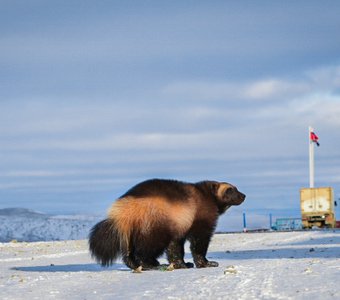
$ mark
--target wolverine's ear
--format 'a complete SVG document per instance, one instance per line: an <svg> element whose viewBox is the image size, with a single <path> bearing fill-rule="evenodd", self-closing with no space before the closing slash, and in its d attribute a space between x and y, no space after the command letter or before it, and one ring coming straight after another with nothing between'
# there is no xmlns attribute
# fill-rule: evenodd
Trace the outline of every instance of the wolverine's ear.
<svg viewBox="0 0 340 300"><path fill-rule="evenodd" d="M218 194L218 190L220 185L218 182L212 182L210 183L211 185L211 190L214 195L217 195Z"/></svg>
<svg viewBox="0 0 340 300"><path fill-rule="evenodd" d="M230 187L230 185L225 183L218 183L218 186L216 194L218 198L218 199L222 199L225 193Z"/></svg>
<svg viewBox="0 0 340 300"><path fill-rule="evenodd" d="M205 181L198 182L195 184L203 186L205 189L213 195L217 195L220 184L220 183L216 181L204 180Z"/></svg>

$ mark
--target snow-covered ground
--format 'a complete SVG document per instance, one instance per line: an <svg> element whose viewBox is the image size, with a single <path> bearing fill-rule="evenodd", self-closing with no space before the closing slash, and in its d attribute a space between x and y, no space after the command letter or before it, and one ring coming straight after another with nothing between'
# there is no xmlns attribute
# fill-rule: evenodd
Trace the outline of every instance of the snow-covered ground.
<svg viewBox="0 0 340 300"><path fill-rule="evenodd" d="M340 299L340 231L323 231L278 232L252 233L216 234L211 242L208 257L219 262L220 266L216 268L179 270L171 271L146 271L139 274L133 273L119 261L110 268L101 268L89 256L86 240L22 243L18 242L4 243L0 244L0 299L201 299ZM191 262L191 256L187 250L187 260ZM161 262L166 262L162 257Z"/></svg>

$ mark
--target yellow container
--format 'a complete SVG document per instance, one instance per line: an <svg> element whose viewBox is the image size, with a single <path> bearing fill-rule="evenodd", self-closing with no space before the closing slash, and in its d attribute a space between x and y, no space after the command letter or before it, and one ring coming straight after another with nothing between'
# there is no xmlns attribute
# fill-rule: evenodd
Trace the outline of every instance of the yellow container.
<svg viewBox="0 0 340 300"><path fill-rule="evenodd" d="M325 227L334 228L336 224L335 214L334 209L334 195L332 187L321 187L319 188L302 188L300 191L300 196L301 212L303 227L306 228L312 228L314 225L321 228Z"/></svg>

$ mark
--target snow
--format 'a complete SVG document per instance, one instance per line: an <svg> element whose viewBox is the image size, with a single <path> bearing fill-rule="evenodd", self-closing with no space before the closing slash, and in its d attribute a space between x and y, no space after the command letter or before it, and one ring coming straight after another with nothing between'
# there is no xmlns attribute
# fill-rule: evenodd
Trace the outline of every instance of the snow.
<svg viewBox="0 0 340 300"><path fill-rule="evenodd" d="M61 215L53 216L33 211L23 208L7 208L5 209L0 209L0 242L8 242L13 240L22 241L38 241L73 240L85 239L88 235L90 228L102 218L95 216L69 215Z"/></svg>
<svg viewBox="0 0 340 300"><path fill-rule="evenodd" d="M219 262L219 267L215 268L166 271L146 271L136 275L119 261L110 268L102 268L93 261L89 254L86 240L35 242L22 242L0 243L0 299L156 299L310 299L340 299L340 230L319 231L311 231L219 234L215 234L209 247L208 258ZM192 261L188 249L186 244L187 261ZM165 263L165 259L161 257L160 262Z"/></svg>

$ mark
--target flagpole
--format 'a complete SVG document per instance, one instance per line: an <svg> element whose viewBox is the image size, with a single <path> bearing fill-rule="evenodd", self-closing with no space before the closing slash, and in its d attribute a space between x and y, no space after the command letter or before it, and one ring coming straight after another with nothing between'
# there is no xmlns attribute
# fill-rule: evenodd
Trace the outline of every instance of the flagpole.
<svg viewBox="0 0 340 300"><path fill-rule="evenodd" d="M309 128L309 133L308 137L309 141L309 174L310 188L314 188L314 144L311 138L311 134L313 131L313 129L310 125Z"/></svg>

